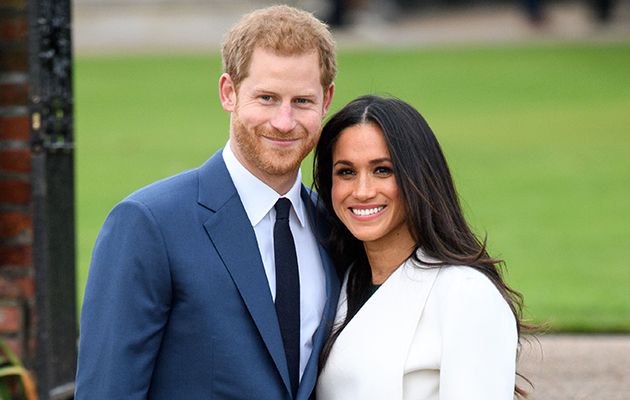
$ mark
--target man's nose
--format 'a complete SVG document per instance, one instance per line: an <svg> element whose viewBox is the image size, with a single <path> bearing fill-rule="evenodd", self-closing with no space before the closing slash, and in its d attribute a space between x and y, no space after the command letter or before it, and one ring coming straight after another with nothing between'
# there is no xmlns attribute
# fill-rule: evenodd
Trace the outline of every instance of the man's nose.
<svg viewBox="0 0 630 400"><path fill-rule="evenodd" d="M289 132L296 127L297 123L294 118L293 111L291 104L283 102L277 109L273 117L270 122L272 127L281 132Z"/></svg>

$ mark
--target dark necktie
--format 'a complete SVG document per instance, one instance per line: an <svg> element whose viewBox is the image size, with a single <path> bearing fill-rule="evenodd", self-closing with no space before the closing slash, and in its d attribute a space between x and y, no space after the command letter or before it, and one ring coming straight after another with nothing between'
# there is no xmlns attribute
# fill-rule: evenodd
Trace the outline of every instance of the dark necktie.
<svg viewBox="0 0 630 400"><path fill-rule="evenodd" d="M292 391L295 398L299 382L300 346L300 294L298 265L294 241L289 226L289 213L292 205L287 198L280 198L275 205L276 217L274 228L274 248L276 279L276 290L275 305L287 361Z"/></svg>

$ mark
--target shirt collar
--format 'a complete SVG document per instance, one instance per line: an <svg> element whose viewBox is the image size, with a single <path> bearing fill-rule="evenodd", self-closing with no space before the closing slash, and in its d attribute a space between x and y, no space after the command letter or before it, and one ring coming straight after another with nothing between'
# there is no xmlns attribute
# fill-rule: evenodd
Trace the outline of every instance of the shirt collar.
<svg viewBox="0 0 630 400"><path fill-rule="evenodd" d="M226 166L240 198L252 226L256 226L270 211L280 197L288 198L291 202L300 224L303 228L305 225L305 211L303 202L301 200L301 170L298 169L296 180L290 190L283 196L280 195L273 189L254 175L241 164L234 154L230 146L231 141L229 139L223 150L222 155Z"/></svg>

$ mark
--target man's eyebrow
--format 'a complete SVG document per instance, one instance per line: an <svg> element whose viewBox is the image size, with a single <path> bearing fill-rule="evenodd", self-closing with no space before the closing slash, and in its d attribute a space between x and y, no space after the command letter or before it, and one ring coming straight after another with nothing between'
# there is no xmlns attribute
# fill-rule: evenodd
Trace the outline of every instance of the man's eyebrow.
<svg viewBox="0 0 630 400"><path fill-rule="evenodd" d="M317 96L317 94L316 93L308 92L309 93L299 94L294 96L294 97L301 98L307 97L308 98L316 98Z"/></svg>
<svg viewBox="0 0 630 400"><path fill-rule="evenodd" d="M253 88L252 91L253 94L277 94L273 91L268 89L260 88Z"/></svg>

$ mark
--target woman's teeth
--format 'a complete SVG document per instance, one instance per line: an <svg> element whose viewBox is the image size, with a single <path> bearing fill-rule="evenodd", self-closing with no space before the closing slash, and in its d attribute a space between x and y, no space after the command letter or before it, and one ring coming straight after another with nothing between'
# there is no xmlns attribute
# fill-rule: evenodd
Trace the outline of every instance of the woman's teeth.
<svg viewBox="0 0 630 400"><path fill-rule="evenodd" d="M384 205L379 207L372 208L366 209L361 209L351 208L352 213L359 216L367 216L375 214L379 212L384 209Z"/></svg>

